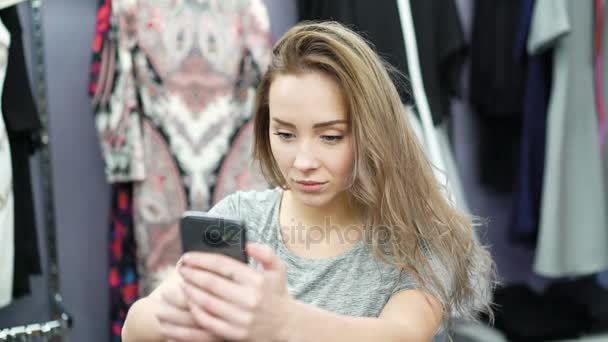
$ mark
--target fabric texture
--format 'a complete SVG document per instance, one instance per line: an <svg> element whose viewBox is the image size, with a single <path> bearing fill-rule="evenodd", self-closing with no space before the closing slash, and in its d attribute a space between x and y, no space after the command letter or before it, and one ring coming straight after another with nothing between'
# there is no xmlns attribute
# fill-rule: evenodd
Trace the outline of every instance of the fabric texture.
<svg viewBox="0 0 608 342"><path fill-rule="evenodd" d="M476 115L479 129L479 145L478 143L480 179L483 184L501 192L512 192L515 183L519 156L523 102L525 69L514 56L513 51L517 37L521 1L498 0L493 2L481 1L475 4L474 11L471 47L470 91L470 101Z"/></svg>
<svg viewBox="0 0 608 342"><path fill-rule="evenodd" d="M108 58L106 50L109 43L107 37L110 31L111 25L112 4L111 0L100 0L96 14L96 18L95 33L92 46L92 59L88 91L90 96L94 96L98 91L99 84L104 82L99 77L104 77L108 74L107 67L104 63Z"/></svg>
<svg viewBox="0 0 608 342"><path fill-rule="evenodd" d="M547 117L546 155L539 234L533 270L542 275L549 276L570 276L590 274L608 269L608 174L606 166L608 155L605 150L602 155L598 142L598 119L594 98L593 65L593 2L574 2L563 0L536 0L528 45L529 53L538 53L554 47L553 80ZM604 35L603 56L607 55L608 35ZM604 69L603 79L608 78L608 70ZM608 91L604 88L604 98L608 98Z"/></svg>
<svg viewBox="0 0 608 342"><path fill-rule="evenodd" d="M120 183L112 185L112 202L111 209L112 213L110 223L109 274L108 278L110 289L111 341L121 342L121 333L127 313L132 304L138 299L138 281L135 239L134 237L132 187L132 183Z"/></svg>
<svg viewBox="0 0 608 342"><path fill-rule="evenodd" d="M221 167L218 173L217 183L214 189L212 203L214 205L226 196L240 190L264 190L270 187L262 174L259 162L252 160L251 156L253 149L253 118L240 128L236 136L232 141L230 149L223 160Z"/></svg>
<svg viewBox="0 0 608 342"><path fill-rule="evenodd" d="M589 324L589 316L583 306L570 300L563 295L558 299L543 293L538 293L525 285L517 284L498 289L495 293L495 298L497 305L495 327L504 333L508 341L526 342L568 340L574 340L584 332Z"/></svg>
<svg viewBox="0 0 608 342"><path fill-rule="evenodd" d="M550 49L538 54L529 55L527 51L527 43L535 0L522 0L519 27L515 51L515 55L517 59L525 69L525 86L523 104L522 132L517 179L513 199L511 218L509 224L509 236L512 241L527 246L536 246L539 222L545 154L546 120L552 71L552 53Z"/></svg>
<svg viewBox="0 0 608 342"><path fill-rule="evenodd" d="M137 247L140 296L148 294L172 268L181 253L178 230L179 217L185 209L207 210L211 205L219 171L239 130L251 117L253 90L269 62L271 49L269 20L263 0L176 2L149 2L133 0L112 0L112 25L105 34L103 15L98 17L98 35L107 37L107 44L102 44L102 54L107 52L107 61L102 55L94 100L96 107L96 122L109 182L133 182L134 220ZM247 169L249 164L243 163L240 168Z"/></svg>
<svg viewBox="0 0 608 342"><path fill-rule="evenodd" d="M129 308L139 297L139 289L137 269L137 253L134 235L133 210L133 182L112 184L110 223L109 254L109 269L108 280L110 292L110 332L111 340L118 342L122 340L121 335L123 325ZM116 52L114 39L108 37L113 27L111 23L112 5L111 0L100 0L96 16L95 34L92 46L92 58L88 91L94 106L98 106L100 102L107 102L114 72L113 67Z"/></svg>

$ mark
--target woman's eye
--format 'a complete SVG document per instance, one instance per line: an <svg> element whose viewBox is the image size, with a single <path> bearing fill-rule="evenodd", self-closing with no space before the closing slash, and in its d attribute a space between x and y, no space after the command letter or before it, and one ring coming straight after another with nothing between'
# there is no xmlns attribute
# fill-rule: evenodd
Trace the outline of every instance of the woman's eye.
<svg viewBox="0 0 608 342"><path fill-rule="evenodd" d="M343 136L337 135L324 135L320 137L325 141L331 143L336 143L342 140Z"/></svg>
<svg viewBox="0 0 608 342"><path fill-rule="evenodd" d="M278 136L283 140L288 141L292 140L295 136L295 135L291 133L281 132L275 132L274 135Z"/></svg>

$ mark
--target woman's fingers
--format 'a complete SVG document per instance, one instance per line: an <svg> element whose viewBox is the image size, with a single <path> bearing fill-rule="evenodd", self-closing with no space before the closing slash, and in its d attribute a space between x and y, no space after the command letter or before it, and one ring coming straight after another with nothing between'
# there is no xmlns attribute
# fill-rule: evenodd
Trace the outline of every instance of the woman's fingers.
<svg viewBox="0 0 608 342"><path fill-rule="evenodd" d="M221 342L223 339L218 338L211 334L200 329L188 327L181 326L169 323L164 323L160 322L160 328L161 332L168 340L184 342Z"/></svg>
<svg viewBox="0 0 608 342"><path fill-rule="evenodd" d="M216 253L190 252L183 255L182 259L183 263L181 268L185 266L190 268L203 270L220 275L242 285L257 285L260 281L260 274L254 269L244 263L224 255Z"/></svg>
<svg viewBox="0 0 608 342"><path fill-rule="evenodd" d="M210 314L203 309L198 307L195 305L191 305L191 312L200 326L207 331L217 336L221 336L229 340L239 341L247 339L247 331L239 327L234 326L223 320Z"/></svg>
<svg viewBox="0 0 608 342"><path fill-rule="evenodd" d="M171 305L163 304L157 314L159 322L169 323L182 326L191 327L198 327L192 315L189 310L183 310Z"/></svg>
<svg viewBox="0 0 608 342"><path fill-rule="evenodd" d="M225 301L233 303L244 308L250 308L256 303L254 298L252 298L250 291L246 291L247 287L239 285L216 274L206 271L189 267L181 267L180 272L185 282Z"/></svg>
<svg viewBox="0 0 608 342"><path fill-rule="evenodd" d="M183 310L188 310L187 300L180 285L184 281L178 275L175 280L172 280L171 283L166 284L166 287L161 290L160 294L160 299L168 304Z"/></svg>
<svg viewBox="0 0 608 342"><path fill-rule="evenodd" d="M249 324L252 319L251 314L234 305L204 291L190 284L184 284L184 290L190 301L192 311L192 305L195 305L215 316L224 320L227 322L235 324L240 326Z"/></svg>

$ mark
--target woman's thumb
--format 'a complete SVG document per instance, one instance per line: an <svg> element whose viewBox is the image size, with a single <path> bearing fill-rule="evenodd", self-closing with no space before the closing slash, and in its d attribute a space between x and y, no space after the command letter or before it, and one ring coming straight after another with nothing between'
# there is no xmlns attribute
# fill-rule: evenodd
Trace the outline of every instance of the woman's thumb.
<svg viewBox="0 0 608 342"><path fill-rule="evenodd" d="M248 256L259 262L263 266L264 270L279 270L282 266L282 261L276 254L269 246L257 243L252 242L248 242L246 246L246 251Z"/></svg>

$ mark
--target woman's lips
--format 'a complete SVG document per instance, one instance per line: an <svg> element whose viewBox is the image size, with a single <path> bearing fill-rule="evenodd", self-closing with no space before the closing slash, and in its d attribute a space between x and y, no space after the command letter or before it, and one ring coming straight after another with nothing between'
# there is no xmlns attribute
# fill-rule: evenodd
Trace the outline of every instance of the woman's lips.
<svg viewBox="0 0 608 342"><path fill-rule="evenodd" d="M306 181L296 181L296 183L298 187L301 191L306 192L312 193L321 191L323 187L327 182Z"/></svg>
<svg viewBox="0 0 608 342"><path fill-rule="evenodd" d="M324 184L324 182L308 181L297 181L297 183L304 185L309 185Z"/></svg>

